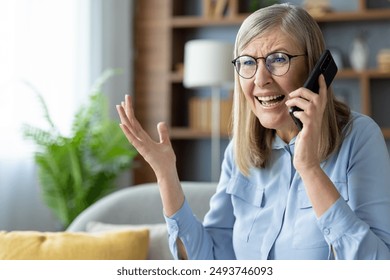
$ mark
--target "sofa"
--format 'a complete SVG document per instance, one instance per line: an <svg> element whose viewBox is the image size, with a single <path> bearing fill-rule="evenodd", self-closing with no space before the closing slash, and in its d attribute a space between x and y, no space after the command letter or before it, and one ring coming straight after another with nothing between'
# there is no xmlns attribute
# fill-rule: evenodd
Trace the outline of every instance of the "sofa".
<svg viewBox="0 0 390 280"><path fill-rule="evenodd" d="M22 231L0 231L0 260L124 260L169 260L173 258L168 245L167 227L164 219L162 205L157 183L147 183L123 188L104 197L83 211L65 230L56 232ZM202 220L209 207L209 200L216 190L216 183L198 182L182 182L183 190L188 201L198 219Z"/></svg>
<svg viewBox="0 0 390 280"><path fill-rule="evenodd" d="M158 188L157 183L146 183L121 189L101 199L82 212L71 224L66 230L68 232L107 232L121 230L128 230L147 229L149 232L149 239L147 259L173 259L169 250L167 230L163 214L162 204ZM194 213L199 220L203 220L204 216L209 209L209 200L216 190L217 183L207 182L188 182L182 182L183 191Z"/></svg>

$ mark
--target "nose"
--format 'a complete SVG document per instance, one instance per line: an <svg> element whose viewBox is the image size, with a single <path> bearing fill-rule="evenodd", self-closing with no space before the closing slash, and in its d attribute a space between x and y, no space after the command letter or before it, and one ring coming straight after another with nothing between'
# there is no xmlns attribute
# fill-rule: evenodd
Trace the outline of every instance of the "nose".
<svg viewBox="0 0 390 280"><path fill-rule="evenodd" d="M264 60L263 59L259 59L258 62L257 72L255 73L255 77L254 81L255 85L259 87L263 87L268 84L272 81L272 75L268 69L267 68Z"/></svg>

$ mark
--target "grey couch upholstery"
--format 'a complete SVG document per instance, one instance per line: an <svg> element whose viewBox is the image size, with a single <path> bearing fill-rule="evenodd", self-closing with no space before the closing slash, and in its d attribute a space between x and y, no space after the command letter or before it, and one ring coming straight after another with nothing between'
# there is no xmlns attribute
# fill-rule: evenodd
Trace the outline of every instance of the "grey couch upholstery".
<svg viewBox="0 0 390 280"><path fill-rule="evenodd" d="M145 224L164 223L162 205L157 183L148 183L129 187L119 190L101 199L81 213L72 223L67 229L67 231L85 231L89 222L98 222L112 224ZM201 220L209 209L209 202L210 198L215 192L217 184L208 182L182 182L183 191L195 215Z"/></svg>
<svg viewBox="0 0 390 280"><path fill-rule="evenodd" d="M149 229L149 242L148 255L147 259L154 260L169 260L173 258L168 245L168 235L163 213L162 204L158 187L156 183L149 183L129 187L119 190L108 195L95 203L81 213L71 224L66 231L75 232L97 232L113 230L128 229L133 230L141 227ZM201 220L209 209L209 200L216 190L217 183L201 182L182 182L183 191L195 215Z"/></svg>

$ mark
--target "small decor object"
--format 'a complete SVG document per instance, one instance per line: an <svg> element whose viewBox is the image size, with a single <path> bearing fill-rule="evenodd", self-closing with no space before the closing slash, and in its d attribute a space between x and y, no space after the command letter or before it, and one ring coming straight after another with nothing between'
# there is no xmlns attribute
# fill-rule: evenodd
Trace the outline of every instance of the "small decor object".
<svg viewBox="0 0 390 280"><path fill-rule="evenodd" d="M228 16L233 17L237 15L238 11L239 0L204 0L202 1L203 9L203 16L209 18L221 18L225 16Z"/></svg>
<svg viewBox="0 0 390 280"><path fill-rule="evenodd" d="M329 0L304 0L303 5L303 6L311 15L315 16L322 15L324 14L332 11L331 4L330 6Z"/></svg>
<svg viewBox="0 0 390 280"><path fill-rule="evenodd" d="M352 49L350 53L350 61L352 68L356 71L361 71L367 68L369 53L369 49L366 40L366 36L362 33L361 32L354 40L352 44Z"/></svg>
<svg viewBox="0 0 390 280"><path fill-rule="evenodd" d="M378 52L377 59L378 69L381 71L386 72L390 72L390 49L383 49Z"/></svg>
<svg viewBox="0 0 390 280"><path fill-rule="evenodd" d="M228 0L203 0L203 15L206 17L221 17L223 16L228 4Z"/></svg>

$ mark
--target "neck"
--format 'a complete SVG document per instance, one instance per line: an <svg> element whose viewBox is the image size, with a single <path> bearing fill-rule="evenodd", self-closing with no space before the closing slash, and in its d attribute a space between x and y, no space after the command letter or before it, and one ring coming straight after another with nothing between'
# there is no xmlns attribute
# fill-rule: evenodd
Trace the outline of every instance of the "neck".
<svg viewBox="0 0 390 280"><path fill-rule="evenodd" d="M276 130L276 134L286 143L289 144L292 139L298 135L299 131L295 124L294 124L288 128L284 129Z"/></svg>

